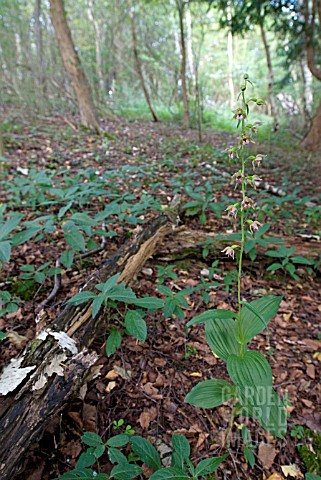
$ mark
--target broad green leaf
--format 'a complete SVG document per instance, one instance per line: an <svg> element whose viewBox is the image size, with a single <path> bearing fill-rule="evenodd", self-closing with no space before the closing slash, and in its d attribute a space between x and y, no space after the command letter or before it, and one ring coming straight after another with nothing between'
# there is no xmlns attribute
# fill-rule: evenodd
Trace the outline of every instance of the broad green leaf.
<svg viewBox="0 0 321 480"><path fill-rule="evenodd" d="M270 413L271 399L273 395L272 382L272 370L267 360L260 352L254 351L246 351L242 357L231 354L227 361L227 369L230 376L237 388L237 395L242 406L249 409L252 416L258 419L261 423L268 422Z"/></svg>
<svg viewBox="0 0 321 480"><path fill-rule="evenodd" d="M72 231L65 232L64 237L66 242L73 250L85 252L86 249L84 236L83 235L80 231L76 230L72 230Z"/></svg>
<svg viewBox="0 0 321 480"><path fill-rule="evenodd" d="M117 480L129 480L138 476L142 474L143 472L142 468L137 465L128 462L119 464L114 467L113 468L110 474L110 478L114 478Z"/></svg>
<svg viewBox="0 0 321 480"><path fill-rule="evenodd" d="M109 448L108 449L108 455L111 462L112 463L122 463L127 461L127 459L125 455L119 450L116 448L111 447Z"/></svg>
<svg viewBox="0 0 321 480"><path fill-rule="evenodd" d="M283 268L283 265L279 263L275 263L271 264L271 265L267 267L266 271L275 271L279 269Z"/></svg>
<svg viewBox="0 0 321 480"><path fill-rule="evenodd" d="M241 324L243 341L247 343L253 339L256 335L260 333L264 330L265 326L260 318L254 313L247 308L243 306L242 311L242 322ZM254 309L258 311L265 321L266 325L270 321L272 317L276 315L277 312L282 299L283 298L280 296L269 295L253 301L249 303Z"/></svg>
<svg viewBox="0 0 321 480"><path fill-rule="evenodd" d="M93 299L94 298L98 296L93 292L89 291L84 291L80 292L75 295L66 302L68 304L79 305Z"/></svg>
<svg viewBox="0 0 321 480"><path fill-rule="evenodd" d="M7 336L3 331L0 331L0 341L8 337Z"/></svg>
<svg viewBox="0 0 321 480"><path fill-rule="evenodd" d="M295 256L290 258L293 263L305 265L313 265L313 260L308 259L302 256Z"/></svg>
<svg viewBox="0 0 321 480"><path fill-rule="evenodd" d="M104 301L104 297L103 294L99 294L98 296L97 294L92 304L92 317L95 318L99 312L102 305Z"/></svg>
<svg viewBox="0 0 321 480"><path fill-rule="evenodd" d="M172 458L172 466L179 469L184 470L185 459L190 457L190 446L188 441L184 435L176 434L172 434L172 445L173 449Z"/></svg>
<svg viewBox="0 0 321 480"><path fill-rule="evenodd" d="M78 468L70 472L68 472L59 477L59 480L93 480L93 478L96 480L106 480L109 478L107 474L99 474L94 477L93 474L93 470L91 469L84 468L78 469Z"/></svg>
<svg viewBox="0 0 321 480"><path fill-rule="evenodd" d="M83 452L85 453L82 453L76 463L76 468L80 468L89 467L95 464L96 462L96 457L92 454L88 452Z"/></svg>
<svg viewBox="0 0 321 480"><path fill-rule="evenodd" d="M132 449L140 458L146 465L154 471L156 471L162 467L160 456L154 446L148 441L144 438L140 436L136 436L131 438Z"/></svg>
<svg viewBox="0 0 321 480"><path fill-rule="evenodd" d="M306 473L305 478L305 480L321 480L321 476L316 474L308 473Z"/></svg>
<svg viewBox="0 0 321 480"><path fill-rule="evenodd" d="M133 336L139 340L145 342L147 335L147 328L146 323L143 318L141 314L137 311L133 310L128 310L126 314L124 324L129 334Z"/></svg>
<svg viewBox="0 0 321 480"><path fill-rule="evenodd" d="M0 299L3 299L5 303L9 302L11 298L11 296L10 292L6 291L0 291Z"/></svg>
<svg viewBox="0 0 321 480"><path fill-rule="evenodd" d="M8 262L10 261L11 253L11 243L8 241L0 241L0 261L4 262Z"/></svg>
<svg viewBox="0 0 321 480"><path fill-rule="evenodd" d="M44 273L40 272L37 272L36 274L35 272L34 279L37 283L42 284L44 281L46 277Z"/></svg>
<svg viewBox="0 0 321 480"><path fill-rule="evenodd" d="M70 221L71 220L75 221L78 225L82 225L91 226L96 225L98 222L90 217L90 216L84 213L77 212L70 217Z"/></svg>
<svg viewBox="0 0 321 480"><path fill-rule="evenodd" d="M108 292L113 287L117 284L120 274L119 272L111 277L104 283L100 284L96 284L96 288L100 291L104 293Z"/></svg>
<svg viewBox="0 0 321 480"><path fill-rule="evenodd" d="M26 242L30 239L40 231L42 230L42 226L33 226L23 231L13 235L11 240L13 245L16 246L20 245Z"/></svg>
<svg viewBox="0 0 321 480"><path fill-rule="evenodd" d="M106 353L109 358L112 354L114 354L117 349L121 344L121 341L122 337L119 331L113 328L112 328L109 336L106 343Z"/></svg>
<svg viewBox="0 0 321 480"><path fill-rule="evenodd" d="M74 257L74 252L71 250L66 250L66 251L62 253L60 257L60 261L65 268L69 269L72 265Z"/></svg>
<svg viewBox="0 0 321 480"><path fill-rule="evenodd" d="M227 368L230 376L235 385L243 388L263 386L272 386L272 370L266 358L258 351L249 351L251 350L245 352L243 357L233 354L227 359Z"/></svg>
<svg viewBox="0 0 321 480"><path fill-rule="evenodd" d="M60 209L58 215L58 219L62 218L65 214L72 206L73 202L72 201L70 202L65 206L61 208Z"/></svg>
<svg viewBox="0 0 321 480"><path fill-rule="evenodd" d="M223 319L233 318L237 317L237 314L229 310L219 309L216 309L212 310L208 310L199 315L195 317L186 324L186 327L190 327L191 325L198 324L205 322L209 320L218 318Z"/></svg>
<svg viewBox="0 0 321 480"><path fill-rule="evenodd" d="M245 446L244 449L244 457L247 463L253 468L255 464L255 458L253 453L251 449L247 446Z"/></svg>
<svg viewBox="0 0 321 480"><path fill-rule="evenodd" d="M103 444L103 442L100 436L93 432L86 432L82 435L81 439L85 445L92 447L94 447L99 446Z"/></svg>
<svg viewBox="0 0 321 480"><path fill-rule="evenodd" d="M92 454L96 457L97 460L99 458L104 454L105 450L105 446L104 444L102 445L98 445L100 446L93 447L90 449Z"/></svg>
<svg viewBox="0 0 321 480"><path fill-rule="evenodd" d="M153 309L160 309L164 307L164 303L162 299L151 297L144 297L140 298L136 298L132 303L137 306L148 309L152 310Z"/></svg>
<svg viewBox="0 0 321 480"><path fill-rule="evenodd" d="M202 476L209 475L215 472L221 463L226 459L228 455L225 455L220 457L210 458L203 460L198 464L195 470L195 476L198 477Z"/></svg>
<svg viewBox="0 0 321 480"><path fill-rule="evenodd" d="M149 478L151 480L185 480L190 479L190 476L185 472L177 468L172 467L168 467L168 468L161 469L153 473Z"/></svg>
<svg viewBox="0 0 321 480"><path fill-rule="evenodd" d="M132 303L136 300L136 296L132 289L131 288L127 288L124 283L122 283L113 287L112 287L108 293L108 297L112 300L118 301L131 304Z"/></svg>
<svg viewBox="0 0 321 480"><path fill-rule="evenodd" d="M213 408L223 404L224 403L235 395L234 389L232 385L225 380L215 379L210 379L199 383L191 389L184 401L190 404L199 408Z"/></svg>
<svg viewBox="0 0 321 480"><path fill-rule="evenodd" d="M268 404L269 409L268 414L267 420L263 419L261 423L265 429L277 437L282 438L286 435L287 429L287 414L282 401L275 391L272 389L270 393Z"/></svg>
<svg viewBox="0 0 321 480"><path fill-rule="evenodd" d="M215 354L221 358L226 361L228 357L232 354L238 355L240 350L240 345L236 339L236 323L233 319L229 318L224 319L218 318L216 319L211 319L205 323L205 336L208 343L210 347Z"/></svg>
<svg viewBox="0 0 321 480"><path fill-rule="evenodd" d="M157 289L158 289L159 292L166 296L171 297L173 296L173 292L167 287L163 285L158 285Z"/></svg>
<svg viewBox="0 0 321 480"><path fill-rule="evenodd" d="M106 443L110 447L122 447L128 444L131 439L131 438L129 435L125 434L118 434L113 437L109 438Z"/></svg>
<svg viewBox="0 0 321 480"><path fill-rule="evenodd" d="M175 299L170 298L166 298L164 305L164 314L165 318L170 318L172 314L173 314L177 304L175 300Z"/></svg>
<svg viewBox="0 0 321 480"><path fill-rule="evenodd" d="M23 216L24 215L16 215L18 216L14 216L7 220L4 224L0 225L0 240L2 240L6 239L11 232L18 226Z"/></svg>

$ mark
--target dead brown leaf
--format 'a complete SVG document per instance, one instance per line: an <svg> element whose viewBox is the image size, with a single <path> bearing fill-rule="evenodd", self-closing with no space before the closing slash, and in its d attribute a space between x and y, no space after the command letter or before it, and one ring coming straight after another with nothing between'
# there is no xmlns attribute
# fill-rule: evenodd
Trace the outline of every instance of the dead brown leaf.
<svg viewBox="0 0 321 480"><path fill-rule="evenodd" d="M309 377L313 379L315 379L315 366L313 364L309 364L307 367L306 372Z"/></svg>
<svg viewBox="0 0 321 480"><path fill-rule="evenodd" d="M139 418L138 421L143 429L148 429L151 422L155 420L157 417L157 409L156 407L152 407L148 409L144 409Z"/></svg>
<svg viewBox="0 0 321 480"><path fill-rule="evenodd" d="M94 432L98 431L97 430L97 411L96 406L88 404L89 403L84 403L83 406L83 410L82 415L84 429L87 431Z"/></svg>
<svg viewBox="0 0 321 480"><path fill-rule="evenodd" d="M277 453L275 447L270 444L262 443L259 445L258 454L259 459L265 469L270 469L273 464L275 457Z"/></svg>

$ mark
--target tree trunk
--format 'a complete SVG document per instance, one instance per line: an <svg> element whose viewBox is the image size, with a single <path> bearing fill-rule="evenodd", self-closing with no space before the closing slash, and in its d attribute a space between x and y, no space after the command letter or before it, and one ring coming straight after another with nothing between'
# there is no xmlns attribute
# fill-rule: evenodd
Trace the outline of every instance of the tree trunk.
<svg viewBox="0 0 321 480"><path fill-rule="evenodd" d="M183 0L176 0L176 3L179 17L180 37L181 59L181 77L182 85L183 107L183 122L184 128L189 128L189 116L188 95L187 86L186 63L186 47L185 40L184 17L184 5L185 5Z"/></svg>
<svg viewBox="0 0 321 480"><path fill-rule="evenodd" d="M300 61L301 72L303 87L303 108L305 123L306 128L310 125L312 113L313 98L312 81L313 77L308 67L306 55L303 55Z"/></svg>
<svg viewBox="0 0 321 480"><path fill-rule="evenodd" d="M6 376L3 371L0 380L0 480L13 480L23 469L21 462L30 445L39 439L51 416L60 412L85 381L89 369L98 359L97 353L89 350L95 339L102 338L98 314L93 320L90 303L85 303L78 306L68 305L52 324L46 324L45 312L41 311L38 324L40 332L35 340L30 343L20 358L8 364ZM152 256L167 235L173 231L172 224L169 216L162 214L130 239L87 280L84 289L93 291L97 282L104 282L117 272L121 273L119 281L130 282L138 273L147 259Z"/></svg>
<svg viewBox="0 0 321 480"><path fill-rule="evenodd" d="M66 18L64 10L63 0L50 0L50 9L52 21L55 31L58 44L65 68L76 95L78 105L82 124L86 127L92 129L98 133L100 130L98 121L96 117L94 107L91 90L89 84L81 66L80 60L74 46L70 30Z"/></svg>
<svg viewBox="0 0 321 480"><path fill-rule="evenodd" d="M87 11L89 20L91 21L94 29L95 35L95 43L96 65L96 71L98 82L98 98L102 99L104 96L104 90L103 65L101 47L101 28L99 23L95 17L94 12L94 7L93 0L87 0L87 4L88 6Z"/></svg>
<svg viewBox="0 0 321 480"><path fill-rule="evenodd" d="M320 103L317 110L315 115L312 120L311 127L307 134L301 143L302 147L312 152L316 152L321 150L321 103Z"/></svg>
<svg viewBox="0 0 321 480"><path fill-rule="evenodd" d="M308 0L304 0L304 6L305 44L308 67L314 77L321 81L321 69L317 67L315 59L315 44L314 39L316 16L317 13L320 21L321 17L321 2L319 1L313 0L312 5L312 10L310 13L310 5ZM306 149L313 152L321 151L321 102L312 121L310 129L301 144Z"/></svg>
<svg viewBox="0 0 321 480"><path fill-rule="evenodd" d="M153 118L155 122L159 122L159 119L152 105L148 90L145 83L143 74L139 58L137 47L137 43L135 23L135 16L133 7L131 7L131 2L129 1L130 8L131 26L132 35L133 49L134 56L136 68L145 97L147 103Z"/></svg>
<svg viewBox="0 0 321 480"><path fill-rule="evenodd" d="M186 5L186 35L187 53L189 69L190 78L191 80L192 86L195 86L195 69L193 51L193 45L192 24L191 13L190 11L189 4L188 0L187 0Z"/></svg>
<svg viewBox="0 0 321 480"><path fill-rule="evenodd" d="M228 30L227 45L228 67L228 80L230 95L230 108L232 109L235 103L235 93L233 79L233 39L232 24L232 20L231 1L229 0L227 3L227 12Z"/></svg>
<svg viewBox="0 0 321 480"><path fill-rule="evenodd" d="M44 71L45 71L44 65L43 46L43 40L41 24L40 20L41 10L41 0L35 0L34 13L35 30L35 34L37 54L37 70L36 77L40 94L44 98L46 92L45 79Z"/></svg>
<svg viewBox="0 0 321 480"><path fill-rule="evenodd" d="M267 40L263 22L263 18L259 12L260 18L259 24L260 28L261 36L265 51L266 55L267 64L268 70L268 92L271 109L271 114L273 118L273 131L277 131L279 127L278 121L278 117L275 104L274 91L274 79L272 63L271 59L270 50Z"/></svg>

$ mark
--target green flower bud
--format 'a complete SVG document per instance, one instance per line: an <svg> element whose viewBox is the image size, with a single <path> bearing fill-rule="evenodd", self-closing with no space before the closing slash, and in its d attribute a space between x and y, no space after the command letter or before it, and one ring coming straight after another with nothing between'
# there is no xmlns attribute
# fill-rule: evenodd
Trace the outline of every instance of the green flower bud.
<svg viewBox="0 0 321 480"><path fill-rule="evenodd" d="M245 91L246 89L246 85L244 84L242 84L240 88L241 88L241 91Z"/></svg>
<svg viewBox="0 0 321 480"><path fill-rule="evenodd" d="M249 77L249 75L248 74L244 74L244 77L243 77L246 81Z"/></svg>

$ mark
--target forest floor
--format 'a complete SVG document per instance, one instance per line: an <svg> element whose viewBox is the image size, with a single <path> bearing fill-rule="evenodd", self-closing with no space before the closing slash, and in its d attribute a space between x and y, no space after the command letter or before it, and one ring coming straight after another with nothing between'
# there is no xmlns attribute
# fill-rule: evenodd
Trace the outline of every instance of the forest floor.
<svg viewBox="0 0 321 480"><path fill-rule="evenodd" d="M237 309L235 263L221 252L227 244L222 236L237 232L237 225L227 217L225 209L238 195L228 176L240 168L229 161L223 150L235 144L238 136L212 131L204 131L202 143L198 143L196 132L162 124L118 121L104 122L104 136L94 136L58 118L31 119L5 138L6 159L1 170L0 204L6 205L5 216L14 211L24 215L23 220L48 226L13 248L10 262L4 264L1 274L2 290L8 290L12 297L22 299L16 311L2 315L0 327L7 335L0 347L1 364L18 355L35 335L36 308L51 292L54 274L48 270L66 249L62 221L78 212L92 215L103 211L113 200L119 207L106 220L109 235L106 247L98 254L81 259L81 248L69 241L68 248L76 251L71 265L62 269L62 286L57 296L45 309L52 320L56 318L66 300L77 293L91 273L123 244L133 231L160 214L163 206L168 206L176 193L181 193L183 206L180 224L149 259L131 286L138 297L147 295L165 298L158 290L159 285L167 286L174 294L188 288L181 314L165 318L161 312L145 315L149 335L144 343L125 335L119 348L108 359L104 352L105 337L97 338L93 346L100 355L98 375L88 383L62 413L51 419L41 440L31 448L26 459L26 469L19 479L51 480L72 469L84 447L80 436L86 431L98 433L105 441L128 425L153 443L158 439L170 446L172 433L183 433L190 442L193 462L218 453L228 422L231 408L228 403L215 409L203 410L184 403L185 396L197 382L211 378L228 378L223 361L212 354L206 342L202 323L186 329L187 322L209 308ZM321 475L321 389L321 241L321 161L293 146L281 147L258 143L250 148L267 156L257 174L265 181L283 191L271 192L266 186L253 192L259 207L257 220L269 227L245 258L242 282L242 298L252 300L266 294L283 295L280 309L269 325L270 345L266 331L256 336L250 346L266 354L271 346L274 352L269 358L273 373L275 387L279 395L288 397L288 433L285 439L274 438L253 421L248 424L254 446L255 465L252 469L245 461L240 436L241 420L236 418L232 433L231 454L217 471L216 479L264 479L303 478L307 469ZM274 251L281 245L287 249L283 255L284 269L267 272L267 267L279 259L265 254L266 250ZM101 471L109 473L111 464L105 455L100 462ZM305 446L305 464L297 446ZM122 419L125 423L115 431L114 422ZM99 243L99 236L93 234L91 247ZM211 238L207 251L199 243ZM295 262L297 256L308 258L306 263ZM82 226L82 236L88 241L88 230ZM196 201L193 208L183 208L190 201ZM281 239L283 243L272 243L275 238Z"/></svg>

